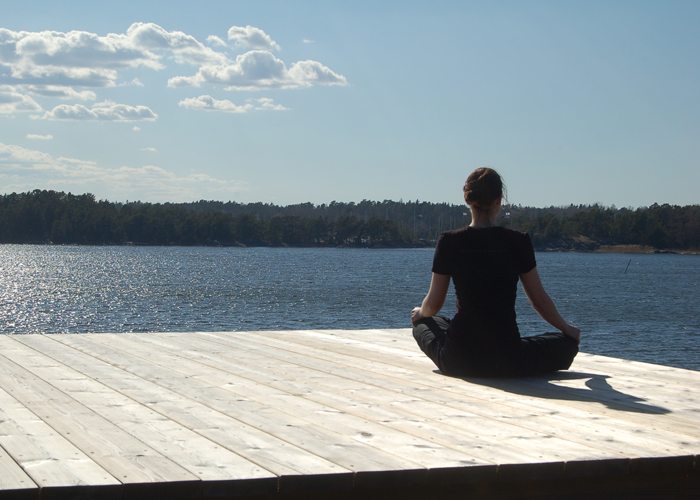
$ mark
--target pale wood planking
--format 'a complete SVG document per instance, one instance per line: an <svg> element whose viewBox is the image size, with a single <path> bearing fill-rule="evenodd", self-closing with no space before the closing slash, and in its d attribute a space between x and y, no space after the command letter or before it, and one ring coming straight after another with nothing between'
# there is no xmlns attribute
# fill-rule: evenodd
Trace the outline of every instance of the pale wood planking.
<svg viewBox="0 0 700 500"><path fill-rule="evenodd" d="M328 341L328 337L324 338L324 333L308 332L295 333L295 335L282 336L277 333L271 333L258 336L265 339L272 338L289 343L298 343L309 347L308 351L311 356L327 347L330 352L337 354L346 354L350 356L376 362L378 367L388 372L398 370L398 374L407 374L421 366L434 367L424 355L421 360L408 361L406 356L396 355L388 358L384 352L376 352L369 338L363 343L356 341L352 344L343 341L339 346L337 341ZM641 388L648 393L650 389L655 398L668 397L670 402L679 403L686 403L691 408L696 408L700 402L700 395L695 391L685 390L689 387L696 388L700 383L700 377L697 372L686 370L678 370L687 373L685 378L687 386L677 384L669 385L655 379L640 378L640 369L653 370L656 376L655 365L648 365L637 368L635 372L631 372L618 360L615 370L615 382L622 389L637 389ZM577 359L572 369L591 367L591 357L582 354L581 359ZM598 368L590 375L605 375L608 371ZM675 404L675 411L682 410L682 405ZM562 380L560 385L566 385L566 381ZM606 359L598 356L595 360ZM611 396L615 396L614 391L610 391Z"/></svg>
<svg viewBox="0 0 700 500"><path fill-rule="evenodd" d="M0 338L0 371L10 374L0 384L0 475L5 466L22 481L33 480L39 485L118 484L120 472L159 485L177 477L221 481L296 475L303 478L339 477L361 471L401 471L494 464L587 462L605 458L697 456L700 443L698 372L581 354L571 369L581 375L505 380L462 380L442 376L416 347L408 329L360 331L288 331L284 332L17 336ZM148 458L142 463L137 452L142 449ZM0 482L0 491L12 489ZM105 447L99 454L102 434Z"/></svg>
<svg viewBox="0 0 700 500"><path fill-rule="evenodd" d="M634 434L628 433L628 442L621 438L621 429L611 430L609 426L601 422L593 432L597 432L601 429L605 430L608 434L609 443L606 442L605 451L602 455L608 456L615 453L619 454L622 448L628 455L637 451L643 455L643 451L647 448L641 447L640 442L645 438L636 433L637 429L634 429ZM188 347L198 342L196 337L173 336L166 341L158 341L162 335L155 335L157 336L140 337L140 341L161 344L161 347L166 347L179 340L185 344L175 347L176 351L187 357L192 357L193 353L188 351ZM497 420L481 420L480 427L483 430L490 431L493 441L492 445L500 450L505 449L502 445L502 440L507 438L512 433L504 430ZM255 382L260 382L259 378L265 374L270 373L274 374L277 366L282 366L285 360L289 361L290 353L284 353L283 359L279 359L271 364L265 365L256 365L255 373L258 378ZM542 428L541 422L531 422L532 427L530 431L523 433L513 435L513 439L520 440L520 442L526 444L539 436L542 437L542 433L537 433L538 427ZM563 426L561 422L554 422L554 426L548 425L549 428L555 427L560 432L572 431L576 436L576 431L581 428L581 419L575 420L568 421L569 427ZM561 458L560 452L565 448L572 448L568 443L558 443L552 442L550 446L554 451L548 455L551 458ZM216 357L222 364L221 369L225 369L236 364L236 358L225 359L226 353L222 352L216 351ZM285 364L282 368L281 378L278 374L278 380L284 380L283 384L288 385L294 381L289 378L289 367ZM522 447L519 449L516 447L515 451L521 454L521 457L533 458L527 448ZM236 351L228 350L230 352L244 353L249 346L242 345L237 347ZM251 344L250 340L246 341L244 336L236 335L238 336L231 336L229 340L234 338L240 340L245 344ZM341 363L333 362L332 368L340 367L339 370L346 372L349 370L347 367L343 368ZM285 351L278 348L276 349L265 349L261 352L265 354ZM312 358L308 362L312 368L320 362L319 361ZM395 379L388 382L392 385L400 385L400 380ZM445 412L436 406L434 410L434 414L440 414ZM309 373L313 373L313 368L310 371L302 372L302 376L309 378ZM538 448L540 452L546 447L543 443L548 443L545 441L539 444ZM482 410L485 405L483 401L475 406ZM268 362L263 356L257 363L263 363ZM330 375L326 374L318 380L328 379ZM250 359L253 354L247 353L244 359ZM511 409L507 409L505 413L513 413ZM457 422L459 424L459 418L464 418L464 415L459 415ZM537 413L533 413L531 417L537 417ZM485 427L482 422L490 422ZM314 382L314 387L318 386L318 382ZM502 456L498 457L502 460L507 457ZM539 454L536 458L543 458ZM601 455L600 449L597 456ZM505 447L509 450L513 447ZM576 453L580 456L580 450ZM589 442L592 439L586 438ZM260 340L260 336L255 337ZM305 356L303 361L307 361ZM470 430L474 427L469 426ZM599 444L596 447L601 448ZM314 390L314 394L318 391ZM458 424L457 428L461 428ZM614 440L611 436L615 436Z"/></svg>
<svg viewBox="0 0 700 500"><path fill-rule="evenodd" d="M627 378L634 380L639 380L641 374L650 373L654 375L649 379L645 380L645 384L653 384L657 387L661 388L665 387L669 389L676 388L686 392L694 391L700 383L700 372L656 364L625 360L598 355L593 355L581 352L579 362L583 366L605 373L610 371L614 372L616 377Z"/></svg>
<svg viewBox="0 0 700 500"><path fill-rule="evenodd" d="M541 430L554 428L565 433L568 429L575 430L580 423L568 422L569 417L541 415L528 405L496 405L484 400L474 399L471 391L467 397L463 394L450 405L449 400L441 399L436 403L431 403L425 399L414 398L410 404L402 404L407 412L415 414L417 410L422 409L417 414L423 418L439 419L451 414L463 418L479 416L487 417L490 426L494 426L494 421L504 420L517 427L524 427L527 431L527 438L545 435ZM389 387L410 391L412 388L395 379L388 378L379 373L367 371L363 374L372 374L369 378L375 384L379 381L385 381L388 387L383 387L367 385L364 391L353 395L353 400L360 400L375 392L385 390ZM421 397L432 399L432 393L421 392ZM348 360L332 360L334 364L341 366ZM500 429L494 432L495 436L508 435ZM385 394L381 394L373 400L379 404ZM311 359L308 363L321 364L325 361ZM351 371L346 369L342 369L346 375L350 375ZM437 376L439 382L443 382L444 377ZM572 439L576 439L576 433L571 433ZM364 372L357 372L358 377ZM440 388L433 392L444 390ZM449 393L442 393L450 397ZM361 360L356 362L361 365ZM288 359L290 355L284 355Z"/></svg>
<svg viewBox="0 0 700 500"><path fill-rule="evenodd" d="M612 368L615 375L615 385L622 390L629 390L653 397L655 401L646 403L646 409L653 410L654 403L661 404L669 403L672 407L674 414L693 413L700 404L700 395L684 386L675 384L671 385L656 381L655 377L639 377L651 371L655 374L657 365L652 365L637 363L636 373L631 374L624 366L629 362L618 360L614 368L608 365L613 358L607 358L582 354L582 360L577 359L572 367L573 371L592 372L588 374L599 378L594 382L599 385L610 370L604 370L597 366L597 361L601 360L604 365ZM353 340L349 346L346 341L337 340L327 343L328 338L338 339L323 332L299 332L299 335L280 337L276 331L260 335L260 338L274 338L288 342L294 342L315 347L315 351L322 351L324 347L328 347L330 352L337 354L346 354L368 360L377 360L380 368L386 365L378 361L383 359L391 371L402 367L405 373L410 373L418 367L414 362L435 369L431 362L424 356L419 360L410 361L402 356L387 357L382 353L377 353L371 341L374 337L370 334L366 341ZM588 395L589 399L622 407L626 405L632 409L641 410L645 408L644 400L636 401L631 397L620 400L620 393L612 389L595 392L582 385L584 380L589 381L584 376L578 379L564 377L557 381L556 386L580 388L575 394L584 398ZM677 370L686 376L688 387L700 387L700 373L688 370ZM526 387L533 384L531 379L519 379L506 382L508 388ZM549 388L553 394L558 390L553 383ZM314 350L309 348L308 352L313 355ZM618 366L622 374L617 373ZM351 332L356 336L358 332ZM414 345L411 340L409 346Z"/></svg>
<svg viewBox="0 0 700 500"><path fill-rule="evenodd" d="M79 484L92 485L119 485L119 481L59 434L5 391L0 388L0 444L33 480L40 487L61 487Z"/></svg>
<svg viewBox="0 0 700 500"><path fill-rule="evenodd" d="M657 397L657 389L668 390L670 394L696 397L691 402L692 408L696 409L699 396L696 390L700 383L700 372L696 371L656 364L647 363L584 353L579 353L572 368L578 371L604 375L613 373L617 384L622 384L626 380L632 382L629 388L637 387L648 393L650 388L653 395ZM301 337L311 335L316 338L349 345L356 345L369 356L376 356L390 364L399 359L402 364L411 360L430 363L417 348L409 329L375 330L326 330L300 331ZM270 331L264 335L277 337L284 332ZM397 354L394 359L384 354Z"/></svg>
<svg viewBox="0 0 700 500"><path fill-rule="evenodd" d="M645 376L654 365L637 365L647 370L637 372L629 394L615 390L624 385L625 376L618 377L615 371L603 372L599 370L580 370L577 360L571 370L589 372L584 375L596 375L615 374L611 381L615 388L608 385L608 379L587 377L566 379L576 373L563 373L552 377L554 383L547 383L539 377L509 380L476 380L476 385L465 386L462 380L442 377L421 379L423 382L437 388L452 388L461 392L468 386L470 394L478 395L480 384L488 384L483 393L489 400L506 402L510 406L527 405L537 409L534 416L544 411L561 413L565 409L570 413L574 408L582 411L575 415L578 425L587 420L580 420L582 416L600 423L604 430L606 424L615 429L628 427L635 443L643 439L640 433L655 434L670 432L668 443L687 441L690 435L696 441L698 437L697 427L694 423L699 404L691 398L673 396L669 399L658 397L656 384L647 382L654 377ZM698 373L686 370L679 370L687 373L691 379L698 377ZM302 336L284 338L289 342L299 342ZM396 357L388 362L401 364L402 358ZM592 401L605 406L601 409L591 405ZM371 349L369 345L365 355L372 358ZM670 413L660 414L666 404ZM622 435L616 431L613 439L618 440ZM334 348L334 355L343 349ZM624 360L617 360L620 365L626 364ZM554 428L564 430L557 424ZM592 383L592 388L583 383ZM644 395L638 399L635 394ZM502 390L493 391L490 387ZM591 356L586 358L590 364Z"/></svg>
<svg viewBox="0 0 700 500"><path fill-rule="evenodd" d="M219 444L241 455L278 475L312 473L341 473L347 470L244 423L194 400L179 395L161 386L127 372L93 357L85 355L61 342L55 341L56 337L32 336L17 339L21 342L32 346L61 362L136 400Z"/></svg>
<svg viewBox="0 0 700 500"><path fill-rule="evenodd" d="M354 458L351 467L369 470L381 470L387 468L421 467L423 463L432 467L462 464L463 454L412 436L390 430L372 421L355 417L325 406L312 403L283 391L260 384L251 384L250 380L235 385L225 384L226 379L225 372L205 367L182 356L148 346L149 341L159 336L121 335L108 343L101 355L114 362L132 356L130 366L138 365L134 353L149 353L149 373L143 375L157 378L160 383L171 383L174 390L187 390L196 393L208 393L217 404L225 404L236 396L246 398L229 407L228 411L236 412L241 419L259 418L261 413L267 416L266 422L275 422L279 432L290 432L289 426L311 429L325 437L305 443L317 453L329 453L328 443L336 441L339 449L362 449L361 459ZM165 381L166 374L175 379L179 376L185 377L194 372L198 373L197 377L188 379L187 387L183 389L181 384ZM242 403L256 404L256 412L244 415L240 413L244 408ZM262 365L265 361L265 355L246 359L253 365ZM104 343L104 336L94 336L88 340L94 344ZM342 454L333 456L333 460L343 460ZM312 379L315 375L310 371L309 375Z"/></svg>
<svg viewBox="0 0 700 500"><path fill-rule="evenodd" d="M111 473L122 483L145 483L163 481L185 481L200 480L195 475L187 471L95 412L72 398L32 372L25 352L16 346L10 346L6 343L2 350L3 354L0 358L0 371L6 376L0 385L10 394L93 460ZM24 338L43 338L38 335ZM22 364L29 366L30 370L23 368ZM6 358L7 354L11 356L12 361Z"/></svg>
<svg viewBox="0 0 700 500"><path fill-rule="evenodd" d="M323 372L320 377L311 370L299 370L297 366L287 364L279 360L271 360L256 356L242 348L238 354L245 353L245 358L256 360L256 369L237 365L237 360L230 349L207 356L203 353L186 349L198 340L193 336L186 340L186 345L174 344L175 339L169 338L166 345L159 344L157 334L143 341L153 342L166 349L168 345L189 358L213 366L242 378L237 386L231 388L238 392L247 387L256 387L254 397L264 395L281 400L281 404L303 413L318 412L321 404L332 418L338 431L338 417L348 413L365 421L372 419L389 428L393 428L407 434L437 443L444 447L459 450L464 454L458 463L498 463L507 453L510 461L531 461L539 457L522 450L512 451L495 442L488 442L475 435L472 431L460 433L460 429L450 429L446 427L428 427L414 414L391 409L394 402L407 399L399 392L384 391L382 406L368 405L366 411L358 411L357 401L362 402L361 391L377 387L364 386ZM279 393L272 395L259 391L262 386L268 386L278 391L286 391L292 398ZM340 404L333 398L343 394L352 394L352 400L346 399L344 404ZM361 436L376 437L370 432L373 426L364 425ZM432 408L433 416L441 414L441 406L436 404ZM501 438L513 432L513 428L503 429L499 436ZM380 428L379 433L391 431ZM411 397L411 401L421 401ZM229 378L228 387L232 383ZM356 428L351 432L356 433Z"/></svg>
<svg viewBox="0 0 700 500"><path fill-rule="evenodd" d="M492 385L527 398L533 395L535 404L548 395L555 397L562 393L573 397L556 402L559 406L591 409L585 399L604 405L604 409L596 409L596 416L620 415L619 409L642 412L665 408L671 412L662 418L652 419L646 416L637 418L633 415L626 415L625 421L647 425L651 423L670 430L697 436L697 426L687 424L696 417L700 400L696 389L700 384L700 372L580 353L575 360L572 371L593 377L566 377L575 374L565 373L558 379L554 376L551 384L542 384L542 380L522 379L496 382ZM395 347L400 341L409 351L415 344L404 336L407 331L391 331L389 336L377 336L375 331L371 331L363 338L363 331L350 331L351 343L359 345L364 344L365 353L371 360L382 354L375 354L369 342L390 343ZM339 336L333 331L305 333L333 339L337 342L346 343L345 339ZM386 362L414 368L405 357L395 356ZM571 392L562 391L562 387L571 387ZM492 392L490 397L499 397L499 392ZM607 378L608 374L614 374L614 378ZM615 387L608 386L611 382Z"/></svg>
<svg viewBox="0 0 700 500"><path fill-rule="evenodd" d="M400 354L403 359L421 359L425 356L420 352L412 338L411 330L407 328L394 329L337 330L293 330L302 335L311 335L318 338L324 338L346 344L357 344L363 346L374 345L375 349L390 353ZM614 368L614 374L630 373L636 375L652 370L654 375L653 380L664 380L673 381L686 385L691 385L700 380L700 372L668 366L590 354L584 352L578 354L577 361L586 363L591 362L597 366L602 365ZM286 331L274 330L276 331L259 331L266 336L278 336Z"/></svg>
<svg viewBox="0 0 700 500"><path fill-rule="evenodd" d="M341 383L344 379L338 376L327 384L310 389L304 396L314 400L324 400L337 408L350 412L357 412L357 404L364 402L367 414L377 413L383 423L410 433L421 432L436 439L442 439L444 445L468 451L470 455L484 458L497 463L543 460L543 454L550 459L562 459L565 451L578 455L584 448L569 442L556 441L546 427L534 425L530 427L521 425L516 418L525 418L527 413L507 408L497 408L484 418L483 403L464 396L454 399L447 393L438 394L415 389L409 384L369 371L354 372L341 364L339 370L343 376L354 377L349 383ZM503 446L504 441L530 440L542 440L537 448ZM593 456L604 456L599 452L589 448L586 454ZM404 397L397 401L390 396L396 392ZM367 384L361 383L365 379L369 380ZM319 361L311 359L311 363Z"/></svg>
<svg viewBox="0 0 700 500"><path fill-rule="evenodd" d="M169 419L148 408L144 405L88 377L83 376L71 368L56 362L46 355L42 357L32 368L33 372L84 405L89 406L92 410L160 453L168 457L199 479L214 480L273 477L272 473ZM26 362L38 357L37 352L26 348ZM22 359L22 354L18 348L12 351L13 359Z"/></svg>
<svg viewBox="0 0 700 500"><path fill-rule="evenodd" d="M339 433L327 431L317 426L315 421L295 415L275 406L279 401L258 401L261 397L256 386L248 381L240 386L245 388L247 394L237 394L229 389L223 389L217 385L226 385L220 380L215 384L200 383L196 378L172 370L172 361L163 366L149 362L129 352L116 350L111 346L103 347L98 341L102 336L81 336L80 340L69 336L56 337L62 342L73 344L83 352L101 359L110 360L117 366L123 366L135 375L154 382L176 393L202 403L272 435L282 436L286 441L304 449L310 450L343 467L355 470L381 470L395 468L412 468L418 466L415 462L408 461L382 451L366 447Z"/></svg>
<svg viewBox="0 0 700 500"><path fill-rule="evenodd" d="M509 423L496 419L484 419L471 412L468 406L459 401L460 409L451 408L461 422L438 422L446 413L444 402L432 403L423 398L430 394L421 393L416 398L412 383L406 384L404 380L388 378L381 373L354 369L347 364L315 358L302 355L295 357L293 353L280 349L260 348L257 353L265 353L274 359L261 359L255 370L235 366L237 356L246 353L246 358L255 354L255 341L237 336L240 343L213 356L203 354L210 349L195 349L201 342L196 337L185 339L169 338L168 343L178 342L177 349L191 358L197 358L223 370L233 371L256 382L278 388L297 391L301 397L318 402L326 395L323 402L336 410L363 416L374 415L385 427L393 427L409 434L417 434L451 448L463 451L468 459L479 461L484 460L495 463L532 461L542 459L544 450L550 459L562 459L562 450L569 448L570 454L581 455L585 448L568 441L555 441L549 433L540 430L523 428L513 420ZM426 412L417 420L423 429L409 428L411 419L416 420L418 416L411 413L410 408L416 403L403 403L404 411L397 410L395 405L389 419L380 417L382 409L386 413L390 410L397 397L404 400L407 393L414 393L412 400L423 405ZM383 402L378 409L359 413L353 403L363 400L365 393L383 392L372 400L378 403ZM503 446L504 440L530 440L539 438L543 440L537 450L518 447L515 453L511 447ZM330 402L334 394L352 393L352 400L345 403ZM375 383L380 379L386 383L384 387L362 383L365 378ZM603 456L591 447L585 450L589 456ZM152 336L144 341L157 342L157 336ZM317 367L322 376L314 376ZM187 350L194 344L195 350ZM435 425L425 425L432 421ZM471 417L471 421L462 419Z"/></svg>
<svg viewBox="0 0 700 500"><path fill-rule="evenodd" d="M391 330L353 330L349 331L323 330L311 330L295 331L294 340L309 337L319 341L325 341L334 346L340 343L349 347L356 346L363 354L379 360L383 363L392 364L395 358L403 363L413 360L419 363L430 363L418 349L409 329ZM594 369L603 373L613 370L617 379L621 379L627 376L633 380L638 380L640 375L652 371L654 376L643 379L645 387L669 388L693 391L700 383L700 372L665 366L581 353L577 357L575 363L577 367ZM261 332L264 337L285 338L284 331ZM335 351L338 347L331 347Z"/></svg>
<svg viewBox="0 0 700 500"><path fill-rule="evenodd" d="M485 418L486 428L492 428L499 419L507 421L518 427L524 427L530 431L520 433L516 439L534 439L542 436L541 429L554 429L568 440L591 446L595 440L597 450L602 452L644 454L651 444L655 449L668 452L676 449L679 444L690 446L698 444L697 431L692 439L687 436L655 429L641 428L638 424L627 425L624 419L608 420L602 419L590 420L591 414L570 411L565 414L550 415L557 407L557 403L549 403L549 407L531 408L529 404L519 405L520 397L509 403L497 413L485 413L492 405L483 400L470 404L465 404L465 381L438 376L420 378L419 384L434 380L435 388L429 393L423 393L421 397L430 399L440 395L442 384L463 389L456 400L441 399L440 403L446 405L444 409L475 411ZM372 373L370 378L374 384L382 382L389 388L401 387L401 382L372 370L372 365L368 365L365 370L356 371L355 367L364 367L361 359L336 356L336 352L323 352L308 349L308 345L294 351L295 339L288 342L271 341L267 336L260 335L247 341L243 339L237 349L254 348L254 344L263 343L261 349L269 351L274 345L273 353L283 352L279 361L293 359L300 364L336 372L358 379ZM493 430L493 436L503 438L509 435L499 428ZM565 449L567 443L551 443L557 451ZM474 388L481 392L481 386L470 385L468 393L471 397ZM445 410L437 410L436 415L445 414ZM594 433L595 439L587 437L589 433ZM653 419L646 419L647 424L653 423ZM457 413L458 419L466 417ZM332 356L332 360L322 358ZM551 457L558 458L555 452ZM487 387L490 393L495 392ZM505 383L512 384L514 380ZM537 398L531 398L537 403ZM412 390L412 386L405 389Z"/></svg>
<svg viewBox="0 0 700 500"><path fill-rule="evenodd" d="M4 448L0 447L0 493L4 490L36 490L38 487L13 458L6 452Z"/></svg>

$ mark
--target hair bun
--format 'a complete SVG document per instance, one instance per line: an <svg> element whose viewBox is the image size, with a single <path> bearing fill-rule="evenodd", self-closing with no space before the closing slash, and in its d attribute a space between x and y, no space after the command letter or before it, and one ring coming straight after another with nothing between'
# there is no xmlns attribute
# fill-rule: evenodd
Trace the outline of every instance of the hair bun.
<svg viewBox="0 0 700 500"><path fill-rule="evenodd" d="M503 197L503 184L500 175L493 169L486 167L480 167L473 171L469 176L464 186L465 201L480 208L485 208L489 206L497 200Z"/></svg>

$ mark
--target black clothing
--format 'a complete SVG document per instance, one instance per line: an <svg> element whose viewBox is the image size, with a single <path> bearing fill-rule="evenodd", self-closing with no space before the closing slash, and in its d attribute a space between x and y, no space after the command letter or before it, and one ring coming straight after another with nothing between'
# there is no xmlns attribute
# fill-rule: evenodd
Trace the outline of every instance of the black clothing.
<svg viewBox="0 0 700 500"><path fill-rule="evenodd" d="M455 287L457 298L457 313L451 321L441 317L428 318L418 321L414 327L414 336L422 350L432 359L441 370L449 374L485 376L518 375L558 370L568 368L577 352L577 342L559 333L521 338L516 321L515 302L519 275L532 270L536 265L533 247L527 234L499 227L479 228L469 227L445 233L439 238L434 257L432 271L437 274L450 275Z"/></svg>

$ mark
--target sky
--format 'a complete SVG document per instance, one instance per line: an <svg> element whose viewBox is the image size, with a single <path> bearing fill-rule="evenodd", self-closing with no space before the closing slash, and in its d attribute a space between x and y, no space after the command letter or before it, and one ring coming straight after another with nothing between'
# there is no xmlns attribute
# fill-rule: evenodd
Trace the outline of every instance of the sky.
<svg viewBox="0 0 700 500"><path fill-rule="evenodd" d="M463 203L462 186L471 169L490 165L503 175L510 203L537 207L596 203L626 207L700 202L700 2L675 0L381 1L177 1L65 2L4 0L0 20L0 194L49 188L114 201L178 202L208 200L285 204L394 200Z"/></svg>

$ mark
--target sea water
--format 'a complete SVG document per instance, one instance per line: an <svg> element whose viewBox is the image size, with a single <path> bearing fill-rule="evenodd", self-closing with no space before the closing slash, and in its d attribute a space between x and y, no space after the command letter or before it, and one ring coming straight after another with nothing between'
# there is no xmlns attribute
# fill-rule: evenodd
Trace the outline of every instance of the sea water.
<svg viewBox="0 0 700 500"><path fill-rule="evenodd" d="M259 248L163 247L124 247L0 245L0 333L211 331L250 331L255 330L408 328L410 309L420 303L429 285L433 249ZM537 253L538 267L545 287L566 319L583 329L581 351L700 370L700 317L697 310L700 297L700 256L579 253ZM530 335L552 330L530 307L521 289L516 303L521 334ZM452 290L442 313L450 317L456 309Z"/></svg>

